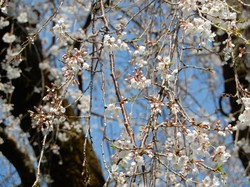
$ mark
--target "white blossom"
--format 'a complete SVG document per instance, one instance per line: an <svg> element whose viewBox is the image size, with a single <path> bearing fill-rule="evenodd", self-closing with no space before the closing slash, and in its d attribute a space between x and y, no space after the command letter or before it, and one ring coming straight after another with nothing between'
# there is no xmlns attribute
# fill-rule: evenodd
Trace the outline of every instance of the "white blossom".
<svg viewBox="0 0 250 187"><path fill-rule="evenodd" d="M28 21L28 17L26 12L21 12L17 18L18 22L23 23L29 22Z"/></svg>
<svg viewBox="0 0 250 187"><path fill-rule="evenodd" d="M134 51L134 55L139 55L137 54L142 55L145 51L146 47L144 46L139 46L137 50Z"/></svg>
<svg viewBox="0 0 250 187"><path fill-rule="evenodd" d="M115 118L119 118L119 116L121 112L121 108L117 106L114 104L109 104L106 109L106 111L111 113L111 117Z"/></svg>
<svg viewBox="0 0 250 187"><path fill-rule="evenodd" d="M2 29L7 26L9 25L9 21L4 19L3 17L0 17L0 29Z"/></svg>
<svg viewBox="0 0 250 187"><path fill-rule="evenodd" d="M245 111L244 109L243 113L240 114L238 118L239 122L237 123L237 127L241 130L243 130L249 126L250 124L250 98L242 98L242 101L245 107Z"/></svg>
<svg viewBox="0 0 250 187"><path fill-rule="evenodd" d="M224 146L218 146L215 151L213 157L212 155L212 159L216 162L220 164L225 163L228 159L229 158L232 156L224 150L226 150L226 147Z"/></svg>
<svg viewBox="0 0 250 187"><path fill-rule="evenodd" d="M53 28L53 32L57 38L58 37L60 39L65 37L65 33L69 31L69 26L66 22L64 18L59 18L57 22Z"/></svg>
<svg viewBox="0 0 250 187"><path fill-rule="evenodd" d="M58 138L60 141L65 142L69 140L69 138L67 134L62 132L59 132L58 134Z"/></svg>
<svg viewBox="0 0 250 187"><path fill-rule="evenodd" d="M139 80L134 79L136 78L131 78L130 83L131 87L138 89L142 89L151 85L151 80L149 79L145 79L147 78L143 77Z"/></svg>
<svg viewBox="0 0 250 187"><path fill-rule="evenodd" d="M7 33L4 34L3 38L2 38L5 43L12 43L16 40L16 36L13 34L7 32Z"/></svg>
<svg viewBox="0 0 250 187"><path fill-rule="evenodd" d="M125 50L129 49L128 45L126 44L128 43L122 42L120 46L121 50Z"/></svg>
<svg viewBox="0 0 250 187"><path fill-rule="evenodd" d="M7 73L8 80L9 78L10 80L13 79L19 78L21 75L21 69L19 68L15 68L11 66L8 65L6 69Z"/></svg>

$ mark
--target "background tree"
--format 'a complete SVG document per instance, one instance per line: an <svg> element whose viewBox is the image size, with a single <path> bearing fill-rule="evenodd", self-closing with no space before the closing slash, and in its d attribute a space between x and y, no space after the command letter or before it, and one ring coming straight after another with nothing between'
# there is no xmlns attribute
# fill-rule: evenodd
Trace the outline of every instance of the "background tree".
<svg viewBox="0 0 250 187"><path fill-rule="evenodd" d="M15 88L11 92L8 87L3 87L1 91L1 99L6 100L8 104L12 109L11 113L14 118L19 118L18 122L14 125L19 125L24 133L27 133L29 142L33 149L38 162L41 164L36 172L36 167L29 156L29 152L22 150L17 140L12 136L8 134L8 120L14 120L9 118L7 111L3 114L3 120L1 124L1 137L3 142L0 146L1 151L6 158L11 162L16 169L20 177L22 186L35 186L40 184L35 182L41 174L48 177L51 182L51 186L101 186L105 183L98 160L89 142L85 140L85 136L81 130L71 129L72 124L77 122L75 119L68 119L67 121L70 129L67 130L67 142L61 141L55 136L54 132L43 132L43 124L39 125L37 130L33 125L28 110L34 110L34 106L41 104L44 93L44 87L51 87L51 82L46 71L41 71L39 64L44 60L41 42L36 35L28 35L29 29L33 29L37 25L27 22L19 24L16 18L1 12L1 17L5 22L9 22L8 26L1 29L1 39L7 34L18 37L18 41L11 43L1 40L0 44L1 48L1 62L9 65L9 67L2 65L1 72L1 83L6 86ZM75 113L71 107L68 107L64 113L68 116L75 116ZM12 56L8 54L8 50L19 50L17 56ZM15 68L20 67L17 77L10 77L15 75ZM52 97L57 97L57 93L51 90ZM86 156L87 161L83 168L83 161ZM58 102L60 98L53 98L53 101ZM45 145L52 140L53 144ZM45 158L49 160L43 164ZM9 109L4 109L5 105L3 105L3 111ZM61 147L58 151L56 146ZM62 101L67 105L66 100ZM84 154L84 144L86 149ZM8 68L13 68L10 71ZM48 136L50 138L44 139ZM43 152L44 156L40 153Z"/></svg>
<svg viewBox="0 0 250 187"><path fill-rule="evenodd" d="M231 33L231 35L234 45L233 57L227 60L227 63L223 67L223 72L225 92L225 96L229 96L230 100L229 98L231 108L230 113L234 119L230 123L235 126L240 115L242 111L242 105L238 102L237 102L239 98L245 97L249 97L248 89L249 85L249 79L248 81L249 73L249 61L248 48L249 48L244 39L249 40L250 38L250 34L249 36L250 29L249 25L243 25L243 26ZM249 153L246 148L249 144L250 137L249 136L249 126L238 129L233 136L235 142L241 142L238 152L241 160L246 170L247 175L250 175L250 170L249 163L250 157ZM249 3L242 1L235 1L229 0L228 2L230 6L234 7L238 12L238 19L242 21L249 19L250 14L249 13ZM227 37L227 32L217 37L218 41L221 42L220 51L221 52L225 46L222 41ZM243 39L239 37L245 37Z"/></svg>
<svg viewBox="0 0 250 187"><path fill-rule="evenodd" d="M239 0L232 1L216 0L191 0L95 1L16 1L1 3L0 34L1 38L0 115L1 129L0 134L1 140L0 149L4 156L15 168L20 178L22 186L34 186L42 184L49 186L162 186L215 186L247 183L247 177L243 177L245 172L249 176L249 145L248 124L249 120L248 63L248 31L249 3ZM17 179L16 175L2 178L3 184L12 184L7 178ZM93 148L102 161L102 171ZM237 152L246 171L239 163ZM6 168L2 173L8 173Z"/></svg>

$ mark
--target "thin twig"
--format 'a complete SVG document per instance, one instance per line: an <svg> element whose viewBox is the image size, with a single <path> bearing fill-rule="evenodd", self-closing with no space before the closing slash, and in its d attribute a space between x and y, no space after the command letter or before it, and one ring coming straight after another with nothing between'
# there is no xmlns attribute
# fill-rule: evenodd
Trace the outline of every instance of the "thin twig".
<svg viewBox="0 0 250 187"><path fill-rule="evenodd" d="M41 165L45 149L46 141L48 133L47 131L49 130L44 130L46 131L44 137L43 136L42 149L40 155L40 157L38 163L37 170L36 179L33 185L31 186L33 187L37 187L39 183L39 179L41 174L40 168L41 170Z"/></svg>

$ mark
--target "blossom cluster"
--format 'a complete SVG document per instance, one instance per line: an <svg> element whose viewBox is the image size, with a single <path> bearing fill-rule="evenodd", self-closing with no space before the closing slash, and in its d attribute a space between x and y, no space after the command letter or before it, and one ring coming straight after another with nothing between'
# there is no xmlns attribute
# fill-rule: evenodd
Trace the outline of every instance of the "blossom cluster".
<svg viewBox="0 0 250 187"><path fill-rule="evenodd" d="M21 75L22 70L19 67L20 63L22 63L22 59L18 54L21 48L22 47L18 44L14 45L12 45L16 47L11 47L7 48L7 53L5 57L5 60L1 64L1 68L6 71L7 78L10 80L19 78Z"/></svg>
<svg viewBox="0 0 250 187"><path fill-rule="evenodd" d="M21 12L17 18L18 22L20 23L24 23L28 22L28 17L27 12Z"/></svg>
<svg viewBox="0 0 250 187"><path fill-rule="evenodd" d="M238 129L243 130L250 126L250 98L249 98L243 97L245 98L241 98L242 101L245 108L244 109L243 113L241 113L238 119L239 119L239 122L237 124Z"/></svg>
<svg viewBox="0 0 250 187"><path fill-rule="evenodd" d="M123 31L117 38L108 34L104 35L104 39L103 44L104 49L110 52L112 51L123 50L128 50L129 48L126 42L122 41L122 37L123 39L126 35L125 31L124 33Z"/></svg>
<svg viewBox="0 0 250 187"><path fill-rule="evenodd" d="M142 69L143 67L147 65L147 61L145 60L143 56L145 52L146 48L147 47L140 45L138 45L134 46L135 50L133 50L129 47L127 43L122 40L126 35L126 32L120 32L117 37L112 36L108 34L104 35L104 39L103 44L104 49L109 52L114 52L120 50L128 50L128 51L132 58L129 62L133 65L138 66L138 67L139 68L135 67L134 76L130 75L128 79L131 87L137 89L142 89L149 86L151 84L151 80L146 78L143 74Z"/></svg>
<svg viewBox="0 0 250 187"><path fill-rule="evenodd" d="M203 41L214 41L215 33L212 32L211 27L212 24L211 21L202 19L203 18L195 18L191 21L183 21L182 26L184 30L186 35L192 34L190 35L201 37L201 45L204 46L207 44Z"/></svg>
<svg viewBox="0 0 250 187"><path fill-rule="evenodd" d="M1 104L0 111L0 120L1 124L4 120L8 119L9 116L11 116L11 112L13 109L13 104L7 103L6 99L3 99L1 96L0 99L0 106Z"/></svg>
<svg viewBox="0 0 250 187"><path fill-rule="evenodd" d="M133 72L134 75L130 75L130 73L127 79L126 79L130 84L130 85L132 88L141 89L145 88L151 85L151 79L147 79L143 74L143 72L140 67L139 69L135 68L135 70Z"/></svg>
<svg viewBox="0 0 250 187"><path fill-rule="evenodd" d="M35 107L35 112L31 111L30 110L30 115L34 121L34 127L35 127L43 131L46 130L53 130L54 126L54 125L58 125L64 122L66 119L64 114L66 110L62 105L62 98L58 94L59 91L56 85L53 85L53 87L47 89L47 93L48 94L43 97L43 101L46 103L37 107Z"/></svg>
<svg viewBox="0 0 250 187"><path fill-rule="evenodd" d="M67 32L69 32L69 25L65 19L63 18L58 18L60 19L55 19L56 23L54 27L53 28L53 32L55 36L59 39L63 40L67 39L65 35L66 35Z"/></svg>
<svg viewBox="0 0 250 187"><path fill-rule="evenodd" d="M210 185L217 186L221 186L221 178L219 178L215 175L206 175L199 183L192 178L202 173L206 173L207 169L213 171L217 170L216 168L221 166L226 162L227 162L231 155L226 151L226 147L222 145L215 147L211 145L211 141L206 130L206 125L204 125L205 130L201 124L200 127L196 127L195 130L186 129L183 125L181 130L174 135L174 131L172 131L172 135L169 135L163 147L160 142L157 144L158 150L153 150L154 143L152 142L142 149L133 147L130 139L128 136L124 135L113 143L112 147L116 149L116 153L112 155L112 164L110 167L110 176L118 185L127 186L129 177L135 175L135 173L141 173L147 177L146 173L150 170L148 164L157 160L162 164L155 164L155 176L161 180L167 180L169 184L175 184L179 186L183 186L181 182L178 183L179 180L184 180L186 184L191 186L195 184L199 186ZM171 127L171 125L180 127L180 125L172 124L166 121L167 128ZM164 170L171 171L165 173ZM160 181L157 182L161 185ZM170 133L170 129L167 130ZM220 170L216 171L220 172Z"/></svg>
<svg viewBox="0 0 250 187"><path fill-rule="evenodd" d="M134 172L137 168L145 167L145 161L142 155L137 151L133 151L132 145L129 137L125 135L123 135L120 139L114 142L112 146L113 147L118 150L118 152L112 155L112 161L113 163L110 170L112 180L116 181L117 184L124 187L128 185L127 180L128 176L133 176Z"/></svg>
<svg viewBox="0 0 250 187"><path fill-rule="evenodd" d="M132 56L132 60L130 62L131 64L135 64L137 66L141 68L147 65L147 61L143 58L145 57L143 57L146 50L146 47L141 45L137 46L136 46L134 51L130 50L129 51Z"/></svg>
<svg viewBox="0 0 250 187"><path fill-rule="evenodd" d="M164 106L164 103L157 98L153 96L150 96L148 99L150 103L152 113L155 114L153 113L157 113L161 114L162 110L161 107Z"/></svg>
<svg viewBox="0 0 250 187"><path fill-rule="evenodd" d="M7 26L9 25L9 21L4 19L3 17L0 17L0 29L2 29Z"/></svg>
<svg viewBox="0 0 250 187"><path fill-rule="evenodd" d="M83 70L86 70L90 68L89 64L85 60L89 58L88 55L87 51L83 50L79 50L75 48L73 51L70 51L63 55L63 61L65 66L62 68L63 74L66 79L66 81L69 81L73 79L77 74Z"/></svg>
<svg viewBox="0 0 250 187"><path fill-rule="evenodd" d="M186 17L190 17L187 20L183 21L182 25L184 29L186 34L190 34L194 36L197 35L201 38L201 46L205 46L207 41L212 42L210 41L214 41L215 33L213 33L211 29L212 25L221 28L225 31L231 32L231 30L235 29L236 25L236 13L231 11L226 2L225 1L209 0L186 0L181 2L179 5L181 9ZM193 18L194 13L198 14L197 16Z"/></svg>
<svg viewBox="0 0 250 187"><path fill-rule="evenodd" d="M69 140L70 138L70 133L67 132L72 132L72 131L80 134L81 133L83 132L82 124L78 121L73 121L69 123L68 121L64 121L63 124L60 124L60 128L58 134L58 139L63 142L65 142Z"/></svg>
<svg viewBox="0 0 250 187"><path fill-rule="evenodd" d="M107 106L106 111L108 113L110 113L112 118L118 119L121 111L121 108L112 103L113 104L110 104Z"/></svg>
<svg viewBox="0 0 250 187"><path fill-rule="evenodd" d="M235 21L236 17L236 13L235 12L231 12L230 9L225 1L209 0L183 0L185 1L181 1L180 6L182 10L183 12L184 10L185 15L188 16L196 11L198 11L201 13L214 23L220 24L221 25L227 22L231 21Z"/></svg>
<svg viewBox="0 0 250 187"><path fill-rule="evenodd" d="M171 72L170 68L173 64L173 61L172 63L169 56L167 56L163 57L159 55L158 54L157 59L159 62L158 61L156 68L161 77L161 78L163 81L167 81L169 83L173 82L176 74L178 73L178 70L176 69L172 71Z"/></svg>

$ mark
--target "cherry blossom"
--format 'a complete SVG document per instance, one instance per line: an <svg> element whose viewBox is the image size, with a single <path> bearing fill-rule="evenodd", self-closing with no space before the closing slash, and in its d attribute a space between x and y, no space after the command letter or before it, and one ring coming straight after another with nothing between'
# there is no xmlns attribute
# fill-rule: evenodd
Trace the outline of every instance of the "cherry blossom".
<svg viewBox="0 0 250 187"><path fill-rule="evenodd" d="M4 39L2 40L6 43L12 43L16 40L16 36L13 34L9 33L5 33L5 34L2 39Z"/></svg>
<svg viewBox="0 0 250 187"><path fill-rule="evenodd" d="M23 23L29 22L28 21L28 16L26 12L21 12L19 16L17 18L18 22Z"/></svg>
<svg viewBox="0 0 250 187"><path fill-rule="evenodd" d="M102 1L95 2L65 1L54 3L34 4L34 8L28 5L11 2L5 5L1 2L1 9L12 17L0 17L0 29L12 28L4 33L2 39L6 46L2 52L6 55L2 60L0 81L0 123L4 122L8 125L20 126L20 121L24 116L11 115L16 108L11 98L16 93L15 82L22 78L29 80L30 63L26 54L28 50L34 47L39 57L39 70L42 76L41 81L32 87L32 94L38 94L43 100L29 112L32 119L32 127L45 137L42 152L48 148L60 157L61 145L56 142L71 143L72 137L81 136L85 141L82 155L83 159L89 146L98 147L98 156L102 158L103 169L106 179L106 186L191 186L220 186L227 180L231 182L235 179L226 179L226 173L232 174L236 158L231 145L235 145L235 150L243 149L248 154L250 147L247 139L242 138L234 142L229 138L233 133L236 138L240 132L248 128L250 123L250 102L248 90L242 90L238 76L238 60L248 54L247 49L242 49L240 53L236 54L238 46L235 37L246 45L248 41L240 30L241 19L237 17L238 12L224 0L182 0L177 1L115 1L111 3ZM238 98L239 107L242 103L243 108L238 111L239 117L234 114L230 114L236 121L231 120L232 126L220 115L217 102L222 81L221 70L224 64L234 69L236 86L235 95L224 94L231 98ZM8 20L13 18L27 33L27 40L23 41ZM41 52L35 40L40 38L42 48ZM39 164L45 159L41 152ZM34 34L34 40L30 41L30 33ZM51 135L51 140L46 139L47 135ZM223 39L216 43L221 35ZM82 169L86 166L84 160ZM68 110L73 111L69 115Z"/></svg>
<svg viewBox="0 0 250 187"><path fill-rule="evenodd" d="M1 29L9 25L9 21L6 20L2 17L0 17L0 29Z"/></svg>

